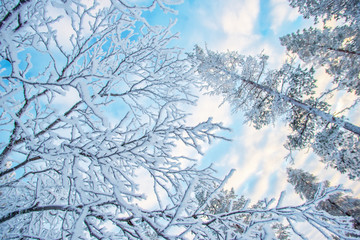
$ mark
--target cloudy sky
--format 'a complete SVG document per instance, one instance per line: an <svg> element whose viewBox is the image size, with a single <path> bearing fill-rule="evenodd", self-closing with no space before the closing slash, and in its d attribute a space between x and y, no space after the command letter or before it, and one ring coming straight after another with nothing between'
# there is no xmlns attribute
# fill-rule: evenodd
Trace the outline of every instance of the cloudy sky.
<svg viewBox="0 0 360 240"><path fill-rule="evenodd" d="M333 169L328 169L309 151L305 150L295 155L294 160L294 165L284 159L289 152L283 147L286 138L287 128L286 124L280 122L257 131L248 124L243 124L243 119L241 113L232 114L229 104L224 104L218 108L222 98L202 95L189 120L195 122L204 121L210 116L232 129L232 133L225 133L234 140L230 142L221 141L206 147L205 156L201 158L201 166L207 166L212 163L219 172L219 176L223 176L234 167L236 170L227 187L234 187L238 194L251 197L254 201L267 197L278 197L283 190L287 190L287 201L293 203L298 198L294 193L291 185L287 184L286 167L301 168L318 176L320 180L330 180L333 185L340 184L352 189L355 195L359 196L360 186L355 182L350 181ZM177 23L173 30L179 32L181 39L177 43L187 51L191 51L195 43L202 46L206 44L209 49L219 51L236 50L243 54L258 54L263 51L270 56L270 67L276 68L285 60L285 49L279 44L279 37L291 32L308 27L312 24L312 20L305 20L284 0L191 0L174 7L178 11L178 15L150 13L148 17L150 22L156 24L164 24L171 18L177 18ZM339 103L334 107L341 108L352 102L347 98L338 96L333 100ZM352 112L352 121L360 125L360 112ZM326 85L326 75L320 71L317 76L323 81L318 83L319 86Z"/></svg>

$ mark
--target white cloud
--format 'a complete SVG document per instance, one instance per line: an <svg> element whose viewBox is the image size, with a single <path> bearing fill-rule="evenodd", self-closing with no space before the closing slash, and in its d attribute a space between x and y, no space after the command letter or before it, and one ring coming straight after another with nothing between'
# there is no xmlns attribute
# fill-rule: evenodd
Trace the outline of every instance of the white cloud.
<svg viewBox="0 0 360 240"><path fill-rule="evenodd" d="M225 1L219 0L205 2L194 12L196 24L200 30L194 33L199 44L205 41L210 49L219 51L234 50L240 51L252 48L248 47L255 42L260 43L260 36L254 35L254 29L258 18L260 7L259 0L250 1L246 0L229 0ZM194 38L193 34L190 38Z"/></svg>
<svg viewBox="0 0 360 240"><path fill-rule="evenodd" d="M222 16L221 18L221 22L223 29L226 34L249 35L253 34L254 28L260 9L259 0L246 1L246 0L237 1L233 0L234 1L223 1L223 8L221 12Z"/></svg>
<svg viewBox="0 0 360 240"><path fill-rule="evenodd" d="M210 50L225 51L237 51L243 54L250 55L255 55L263 52L271 56L269 60L270 67L277 67L284 61L284 56L285 48L281 47L277 36L263 36L257 32L256 26L258 23L260 11L260 0L253 1L239 0L223 1L216 0L207 2L205 7L201 7L195 11L195 15L201 31L195 32L197 43L206 42ZM285 7L286 11L290 11L291 14L287 13L282 17L283 21L287 20L285 16L291 19L295 19L299 15L289 7L287 1L279 1L283 4L276 3L275 11L283 11L282 8ZM194 38L193 34L191 37Z"/></svg>
<svg viewBox="0 0 360 240"><path fill-rule="evenodd" d="M225 51L229 50L232 51L237 51L241 53L242 54L258 54L263 50L262 46L261 48L262 42L261 36L253 34L254 35L252 35L230 34L232 35L227 35L220 44L218 43L212 45L216 45L218 50Z"/></svg>
<svg viewBox="0 0 360 240"><path fill-rule="evenodd" d="M199 98L196 105L189 111L193 114L188 117L188 121L193 124L205 121L210 117L212 117L214 122L222 122L225 126L229 126L231 124L232 120L230 105L226 102L221 105L222 101L222 96L212 96L205 94L199 93Z"/></svg>
<svg viewBox="0 0 360 240"><path fill-rule="evenodd" d="M288 1L286 0L271 0L271 9L272 22L271 29L276 33L277 33L279 29L285 22L290 21L295 21L300 15L297 11L297 9L290 7Z"/></svg>
<svg viewBox="0 0 360 240"><path fill-rule="evenodd" d="M216 48L223 51L228 50L233 50L238 51L244 54L256 54L260 51L259 47L261 44L261 37L254 32L255 25L256 25L260 9L260 4L258 0L252 1L244 1L226 1L226 4L224 4L221 13L221 29L223 30L224 34L221 44L214 44Z"/></svg>
<svg viewBox="0 0 360 240"><path fill-rule="evenodd" d="M276 128L271 126L258 130L257 130L250 126L244 126L242 133L233 141L233 145L229 154L223 158L219 164L219 167L224 167L229 166L238 169L228 183L227 187L240 190L239 194L243 194L251 198L255 201L266 197L277 197L286 186L283 180L286 174L286 164L284 164L284 158L288 152L282 146L285 140L287 128L277 124ZM257 188L252 190L251 187Z"/></svg>

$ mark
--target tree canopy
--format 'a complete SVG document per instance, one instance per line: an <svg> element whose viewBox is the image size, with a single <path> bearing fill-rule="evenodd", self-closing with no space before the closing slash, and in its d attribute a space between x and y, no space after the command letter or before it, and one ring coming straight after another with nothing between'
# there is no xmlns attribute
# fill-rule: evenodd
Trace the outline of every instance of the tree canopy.
<svg viewBox="0 0 360 240"><path fill-rule="evenodd" d="M345 190L339 186L322 189L309 201L293 206L283 205L284 193L277 199L266 199L251 207L246 204L245 197L234 203L235 194L222 189L234 171L220 179L215 176L212 166L200 169L192 155L176 154L177 146L187 147L201 154L203 143L211 143L214 139L227 140L219 131L229 130L211 119L192 125L186 122L188 106L196 103L195 88L202 83L196 72L204 66L188 57L172 42L179 37L171 31L174 21L167 26L151 25L143 15L157 8L166 13L174 11L170 5L180 3L176 0L157 0L134 4L130 1L114 0L105 1L59 0L26 0L14 1L2 0L0 6L0 63L2 67L0 87L0 210L0 236L4 239L269 239L294 235L304 238L304 233L297 228L297 222L305 222L325 236L335 235L343 239L359 233L352 225L352 218L334 216L317 209L318 203ZM245 81L241 83L247 93L256 94L259 99L250 95L240 98L246 102L250 99L249 116L259 127L270 122L278 113L274 108L285 114L298 109L312 112L315 116L356 134L358 127L321 109L313 102L299 101L301 95L311 95L314 85L313 70L284 65L283 69L269 73L263 86L259 82L267 57L250 58L222 55L227 61L223 62L230 70L223 69L217 72L227 79L239 78L231 70L244 62ZM287 90L286 94L273 87L282 84ZM236 82L232 81L223 90L230 90ZM211 74L218 70L207 69Z"/></svg>

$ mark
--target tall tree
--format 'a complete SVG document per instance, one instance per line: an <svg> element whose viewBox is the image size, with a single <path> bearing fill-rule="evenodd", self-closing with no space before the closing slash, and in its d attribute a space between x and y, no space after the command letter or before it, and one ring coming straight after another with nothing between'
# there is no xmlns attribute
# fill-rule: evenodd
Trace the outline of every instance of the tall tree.
<svg viewBox="0 0 360 240"><path fill-rule="evenodd" d="M337 85L336 89L345 89L358 95L360 94L360 55L359 26L360 14L359 9L360 5L359 1L345 0L347 1L326 1L290 0L290 6L300 9L299 11L305 18L314 17L315 23L321 20L325 23L331 20L335 20L336 27L327 27L326 25L321 29L311 27L300 32L292 33L280 38L281 44L286 46L287 50L295 54L306 63L311 64L316 67L324 67L335 85ZM313 124L308 124L308 114L299 112L299 120L292 122L292 129L301 129L301 133L297 133L289 138L289 148L303 148L311 138L303 138L300 136L311 136L313 139L313 148L317 154L321 156L324 161L333 167L337 168L341 173L348 173L350 178L353 179L360 177L360 168L356 163L360 161L359 151L360 151L359 137L351 134L335 126L325 128L315 136L310 134L303 134L303 132L313 133ZM356 100L352 107L356 106L358 100Z"/></svg>
<svg viewBox="0 0 360 240"><path fill-rule="evenodd" d="M332 215L339 216L351 216L353 219L355 229L360 229L360 200L349 196L344 196L341 194L336 194L331 196L326 200L319 203L317 207L320 209L325 211ZM327 188L331 184L327 181L320 183L314 175L300 169L294 169L288 168L288 182L294 186L295 190L301 197L309 201L313 200L321 184L322 186Z"/></svg>
<svg viewBox="0 0 360 240"><path fill-rule="evenodd" d="M360 128L341 117L336 117L329 112L329 104L313 96L316 81L313 76L314 69L303 69L299 66L295 67L288 63L284 64L280 70L270 70L266 69L267 56L261 55L256 57L240 55L236 52L218 53L196 47L195 53L191 56L194 60L194 64L198 64L198 71L203 80L203 87L207 89L210 94L222 95L225 101L230 102L234 111L242 111L247 119L254 124L255 128L260 128L273 122L280 117L288 121L293 132L289 137L286 145L289 149L311 147L322 157L322 161L336 168L343 173L348 173L350 178L360 178L359 144ZM340 142L342 138L347 139L340 144L327 145L322 143L324 139L332 133L332 137ZM335 154L339 150L342 154Z"/></svg>

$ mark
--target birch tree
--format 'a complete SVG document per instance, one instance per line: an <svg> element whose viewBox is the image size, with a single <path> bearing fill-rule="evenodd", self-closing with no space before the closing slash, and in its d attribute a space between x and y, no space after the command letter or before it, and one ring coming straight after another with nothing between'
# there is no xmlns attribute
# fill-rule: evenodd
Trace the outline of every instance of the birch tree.
<svg viewBox="0 0 360 240"><path fill-rule="evenodd" d="M328 188L319 188L312 201L307 201L299 205L291 206L284 204L285 192L282 192L278 199L263 199L253 206L249 206L250 200L243 197L237 198L233 191L222 190L227 178L221 183L214 184L198 181L199 187L196 195L196 203L197 207L190 211L188 217L183 218L183 225L189 224L189 228L179 236L180 240L189 229L192 233L192 239L292 239L296 237L302 239L307 239L305 231L316 230L324 237L329 238L333 235L343 239L357 239L352 236L360 233L352 227L352 219L348 217L333 216L323 211L319 211L316 207L318 203L323 201L333 195L345 191L340 186ZM297 225L298 222L307 222L309 225L304 229L300 230Z"/></svg>
<svg viewBox="0 0 360 240"><path fill-rule="evenodd" d="M288 121L292 132L289 136L286 145L288 149L302 149L311 146L317 154L322 157L322 161L344 173L348 174L350 178L360 178L360 172L359 145L360 127L353 124L340 117L331 114L329 104L319 98L314 98L314 91L316 87L313 68L306 69L286 63L278 70L267 69L266 65L268 57L264 55L255 56L245 56L235 52L218 53L196 47L195 53L191 57L198 66L198 72L203 80L203 87L211 94L220 95L231 104L234 111L242 111L247 121L251 122L257 129L275 122L278 118ZM328 146L325 141L331 134L334 141Z"/></svg>
<svg viewBox="0 0 360 240"><path fill-rule="evenodd" d="M0 175L1 179L0 196L0 238L5 239L105 239L146 239L153 234L167 238L167 229L173 227L176 216L163 227L164 222L157 222L160 216L164 219L177 208L184 208L182 200L194 179L214 179L211 169L197 170L189 157L172 154L176 143L180 142L199 151L201 142L211 141L215 136L214 131L223 128L218 124L213 124L210 120L191 127L185 124L184 105L194 104L195 99L190 90L195 82L192 68L181 56L181 52L175 47L168 47L168 43L178 37L170 31L172 22L167 27L149 25L142 15L143 11L150 11L157 7L170 12L169 4L176 1L154 1L149 5L136 5L124 1L43 1L1 1L1 68L1 129ZM148 209L141 207L146 197L155 206ZM148 182L151 190L146 194L141 186ZM69 34L68 42L61 41L61 34ZM186 161L191 162L183 166Z"/></svg>
<svg viewBox="0 0 360 240"><path fill-rule="evenodd" d="M258 209L265 209L266 207L267 200L261 200L256 204L250 207L249 206L250 199L248 199L243 196L238 196L233 189L229 190L221 190L216 198L212 199L208 204L205 209L205 211L214 214L221 214L233 211L239 210L243 210L248 207L253 210ZM239 214L236 216L234 216L234 223L229 225L234 235L238 234L238 235L242 234L247 230L245 226L257 217L259 217L260 220L263 216L266 220L267 215L261 216L256 216L257 214L252 215L245 212L243 214ZM291 231L290 226L286 226L281 223L277 221L275 222L269 222L269 226L271 230L273 236L277 239L286 240L290 239L291 235ZM208 197L210 193L203 189L199 186L197 190L196 197L200 204L204 203ZM264 226L260 224L257 228L262 231ZM229 232L228 228L222 228L223 232ZM237 224L236 221L241 222L241 225Z"/></svg>

